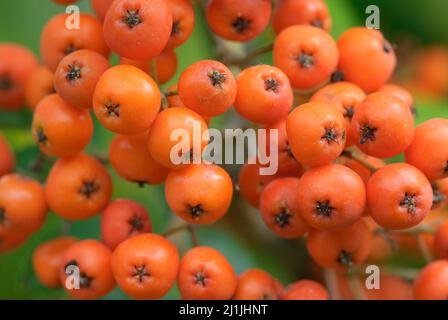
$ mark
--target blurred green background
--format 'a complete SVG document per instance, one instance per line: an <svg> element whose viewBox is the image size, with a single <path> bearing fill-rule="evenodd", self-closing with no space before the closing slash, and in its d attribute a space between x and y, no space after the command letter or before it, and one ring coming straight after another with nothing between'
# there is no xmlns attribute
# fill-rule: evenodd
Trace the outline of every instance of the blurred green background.
<svg viewBox="0 0 448 320"><path fill-rule="evenodd" d="M263 224L256 210L251 208L240 201L234 201L234 205L223 220L212 226L198 228L200 244L213 246L224 253L239 273L249 268L261 268L270 272L285 284L292 282L309 275L307 255L302 241L287 241L279 239L269 232ZM363 24L366 18L365 9L367 5L376 4L381 8L381 29L393 43L399 44L403 38L410 39L417 44L448 43L448 21L445 16L448 11L448 0L385 0L381 1L365 0L327 0L333 19L333 27L332 34L336 37L344 30L352 26ZM32 270L31 259L34 248L41 242L66 233L82 238L99 238L99 218L87 221L67 224L51 213L43 229L31 237L25 245L11 253L0 255L0 299L24 298L29 299L68 298L62 290L49 290L39 284ZM17 42L30 48L39 55L39 35L46 21L52 16L66 9L48 0L1 0L0 42ZM16 113L0 113L0 131L4 133L16 152L18 164L16 171L36 177L43 182L52 161L47 161L42 169L36 172L31 169L39 154L39 150L31 138L29 130L31 118L31 112L26 110ZM182 223L173 217L164 201L163 186L140 188L132 184L119 180L111 169L114 179L114 198L124 197L140 201L149 211L152 219L155 232L162 233L171 226ZM179 66L177 75L168 85L175 82L180 72L193 62L202 59L216 57L214 41L207 30L202 13L197 9L197 20L194 34L185 45L178 49ZM444 97L432 98L419 97L417 101L418 116L417 123L432 117L448 117L448 105ZM95 136L88 150L98 155L107 156L109 142L112 135L96 124ZM270 43L272 39L272 32L268 30L248 47L257 47ZM179 235L173 238L183 253L190 245L188 235ZM118 299L126 298L121 290L117 289L106 298ZM89 1L83 0L79 2L82 12L91 12ZM220 127L232 119L227 116L215 120L214 125ZM267 53L259 61L270 63L271 56ZM179 298L175 288L166 298Z"/></svg>

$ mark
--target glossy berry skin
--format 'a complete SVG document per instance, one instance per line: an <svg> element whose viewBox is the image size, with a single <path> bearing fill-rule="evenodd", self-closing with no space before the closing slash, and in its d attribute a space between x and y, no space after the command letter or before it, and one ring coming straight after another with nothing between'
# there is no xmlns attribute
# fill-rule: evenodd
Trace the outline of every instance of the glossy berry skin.
<svg viewBox="0 0 448 320"><path fill-rule="evenodd" d="M55 93L53 82L54 76L53 72L45 65L40 65L30 76L26 84L25 90L26 100L27 105L30 109L34 110L37 105L42 99L48 95Z"/></svg>
<svg viewBox="0 0 448 320"><path fill-rule="evenodd" d="M301 215L298 203L296 199L298 195L299 178L287 177L285 178L279 178L269 183L261 194L260 201L260 211L264 222L269 229L281 237L290 239L302 236L308 231L308 227Z"/></svg>
<svg viewBox="0 0 448 320"><path fill-rule="evenodd" d="M163 84L170 80L175 74L178 66L178 60L175 51L167 51L165 50L159 55L150 60L146 60L142 61L134 60L121 57L120 60L120 64L128 65L132 65L138 68L148 74L154 79L156 79L161 84ZM153 73L153 63L155 63L155 76Z"/></svg>
<svg viewBox="0 0 448 320"><path fill-rule="evenodd" d="M15 165L15 156L8 142L1 132L0 134L0 177L11 172L14 169Z"/></svg>
<svg viewBox="0 0 448 320"><path fill-rule="evenodd" d="M286 118L277 122L266 127L266 137L270 137L271 130L277 130L278 136L278 151L278 169L277 174L281 175L299 177L302 175L302 167L298 161L294 157L292 153L287 134L286 123ZM271 149L270 142L266 146L266 151L262 150L268 155L270 155ZM262 149L261 144L259 147Z"/></svg>
<svg viewBox="0 0 448 320"><path fill-rule="evenodd" d="M88 110L75 107L70 105L57 94L53 94L43 98L36 108L33 115L32 132L33 138L38 145L41 151L48 155L62 157L68 157L76 155L84 149L90 141L93 135L94 125L90 114Z"/></svg>
<svg viewBox="0 0 448 320"><path fill-rule="evenodd" d="M270 275L270 274L263 270L259 269L249 269L242 273L238 278L238 282L236 290L232 300L277 300L282 288L279 282Z"/></svg>
<svg viewBox="0 0 448 320"><path fill-rule="evenodd" d="M104 21L104 19L108 10L110 6L115 0L91 0L91 6L95 13L97 17L100 21Z"/></svg>
<svg viewBox="0 0 448 320"><path fill-rule="evenodd" d="M194 111L187 108L178 107L180 108L169 108L162 111L157 117L151 127L148 138L148 146L151 156L160 164L168 168L176 169L189 164L181 163L175 163L170 154L175 151L176 145L181 144L181 148L185 143L186 150L178 150L183 158L189 156L189 158L200 158L204 149L207 145L209 138L206 130L208 129L207 125L202 117ZM174 130L185 130L190 141L171 139ZM200 129L198 131L199 137L195 135L195 127Z"/></svg>
<svg viewBox="0 0 448 320"><path fill-rule="evenodd" d="M54 87L57 93L68 103L76 107L91 109L94 91L97 83L102 74L110 67L108 60L102 55L91 50L78 50L64 57L58 65L54 77Z"/></svg>
<svg viewBox="0 0 448 320"><path fill-rule="evenodd" d="M329 295L327 289L317 282L309 280L301 280L289 285L285 288L280 296L281 300L329 300Z"/></svg>
<svg viewBox="0 0 448 320"><path fill-rule="evenodd" d="M401 100L408 106L411 111L411 112L415 113L416 112L414 104L414 99L412 95L408 90L401 86L395 84L389 83L384 85L378 90L382 92L386 92L390 93Z"/></svg>
<svg viewBox="0 0 448 320"><path fill-rule="evenodd" d="M148 60L160 54L165 47L170 37L172 29L173 17L165 1L159 0L146 1L140 0L117 0L111 4L104 19L103 32L105 41L112 50L122 56L130 59L141 60Z"/></svg>
<svg viewBox="0 0 448 320"><path fill-rule="evenodd" d="M396 163L384 167L375 172L369 180L367 186L367 198L370 214L377 224L385 228L392 229L406 229L417 225L424 219L431 209L432 203L432 191L430 183L426 178L419 170L412 166L404 163Z"/></svg>
<svg viewBox="0 0 448 320"><path fill-rule="evenodd" d="M169 206L173 212L186 221L195 224L210 224L215 222L222 218L227 212L231 203L233 192L233 186L231 178L226 171L217 165L209 164L193 164L180 169L171 171L167 178L165 186L165 196Z"/></svg>
<svg viewBox="0 0 448 320"><path fill-rule="evenodd" d="M230 70L220 62L212 60L203 60L194 63L187 68L181 75L179 79L178 86L179 96L185 105L203 116L216 116L225 112L231 107L235 100L237 87L236 82Z"/></svg>
<svg viewBox="0 0 448 320"><path fill-rule="evenodd" d="M335 83L329 84L319 90L311 96L310 102L317 102L331 104L341 111L346 121L347 127L347 137L346 146L351 146L354 142L350 132L350 124L359 104L365 99L366 95L362 89L356 85L348 82L339 82Z"/></svg>
<svg viewBox="0 0 448 320"><path fill-rule="evenodd" d="M437 260L427 265L419 274L415 280L414 285L414 298L417 300L446 300L448 293L448 260Z"/></svg>
<svg viewBox="0 0 448 320"><path fill-rule="evenodd" d="M287 133L292 153L297 161L303 165L312 166L319 166L327 164L336 159L342 152L344 148L346 140L346 122L341 112L337 109L330 105L319 103L307 103L298 107L291 112L287 119Z"/></svg>
<svg viewBox="0 0 448 320"><path fill-rule="evenodd" d="M11 229L0 228L0 253L4 253L11 252L18 248L26 242L29 236L29 233L23 230L19 230Z"/></svg>
<svg viewBox="0 0 448 320"><path fill-rule="evenodd" d="M59 274L60 266L64 252L73 244L78 241L76 238L68 236L64 236L41 243L34 251L32 261L34 271L40 283L46 287L51 288L57 288L61 286Z"/></svg>
<svg viewBox="0 0 448 320"><path fill-rule="evenodd" d="M309 25L320 28L328 32L330 31L332 23L331 17L327 6L323 0L283 0L278 2L275 8L273 16L273 24L274 30L277 34L288 27L295 25Z"/></svg>
<svg viewBox="0 0 448 320"><path fill-rule="evenodd" d="M276 38L274 45L273 53L274 65L283 71L288 77L293 88L304 90L310 90L322 84L327 81L335 70L338 62L338 52L336 44L329 34L319 28L303 25L297 25L286 28Z"/></svg>
<svg viewBox="0 0 448 320"><path fill-rule="evenodd" d="M116 284L112 273L111 262L112 253L108 247L96 240L89 240L78 241L69 247L63 254L61 263L59 267L59 275L62 286L70 296L77 299L88 300L97 299L103 297L112 291ZM73 272L70 274L70 268L78 267L80 272L79 289L75 290L66 285L74 285L73 280L68 279L68 275L73 277Z"/></svg>
<svg viewBox="0 0 448 320"><path fill-rule="evenodd" d="M158 235L152 234L142 234L126 240L119 245L113 253L112 262L112 268L115 279L122 290L131 297L137 299L159 299L166 295L173 285L176 279L179 265L179 254L177 248L168 240Z"/></svg>
<svg viewBox="0 0 448 320"><path fill-rule="evenodd" d="M0 110L9 111L17 110L25 105L25 89L27 82L38 66L37 60L33 53L24 47L10 43L0 43Z"/></svg>
<svg viewBox="0 0 448 320"><path fill-rule="evenodd" d="M312 230L309 234L307 241L307 245L308 251L311 256L318 265L324 268L329 268L342 271L353 266L363 263L369 254L371 247L372 233L362 219L345 228L334 230Z"/></svg>
<svg viewBox="0 0 448 320"><path fill-rule="evenodd" d="M181 260L177 282L182 299L187 300L228 300L234 295L238 282L237 277L233 268L228 261L225 256L215 249L208 247L195 247L187 252Z"/></svg>
<svg viewBox="0 0 448 320"><path fill-rule="evenodd" d="M389 42L385 39L380 31L363 27L354 27L344 32L340 37L337 42L340 57L338 69L343 75L344 80L355 84L359 86L367 92L372 92L377 90L389 80L396 66L396 57L393 49Z"/></svg>
<svg viewBox="0 0 448 320"><path fill-rule="evenodd" d="M60 61L67 55L79 49L88 49L97 52L107 58L109 55L109 49L103 38L102 31L102 25L96 18L88 14L81 13L79 18L80 20L80 25L79 29L67 29L66 24L67 18L70 22L70 18L68 14L60 14L53 17L46 24L42 32L40 42L40 50L43 62L53 71L55 71Z"/></svg>
<svg viewBox="0 0 448 320"><path fill-rule="evenodd" d="M17 174L8 174L0 177L0 230L11 230L18 233L23 230L27 234L35 232L40 229L43 225L47 216L48 207L45 198L44 190L40 183L30 178Z"/></svg>
<svg viewBox="0 0 448 320"><path fill-rule="evenodd" d="M166 46L167 49L173 49L180 46L188 40L192 33L195 25L195 14L193 6L191 2L187 0L167 0L166 3L173 16L173 23L170 37Z"/></svg>
<svg viewBox="0 0 448 320"><path fill-rule="evenodd" d="M436 253L438 257L444 259L448 259L448 221L446 221L440 225L437 229L435 234L434 243L434 248Z"/></svg>
<svg viewBox="0 0 448 320"><path fill-rule="evenodd" d="M234 41L247 42L253 39L260 34L261 34L268 24L271 15L272 7L271 1L267 0L210 0L206 8L206 16L208 24L212 31L222 38Z"/></svg>
<svg viewBox="0 0 448 320"><path fill-rule="evenodd" d="M116 133L125 134L135 134L142 133L148 130L159 112L161 103L161 96L157 85L149 75L134 66L126 65L120 65L111 68L102 75L98 82L94 93L93 102L93 108L96 116L101 123L108 129Z"/></svg>
<svg viewBox="0 0 448 320"><path fill-rule="evenodd" d="M442 179L448 177L448 119L434 118L419 125L415 130L414 138L405 153L406 162L416 167L424 173L429 180L433 180Z"/></svg>
<svg viewBox="0 0 448 320"><path fill-rule="evenodd" d="M392 157L397 155L404 151L411 144L414 134L414 121L413 116L409 108L399 99L389 93L377 92L367 96L365 100L359 104L351 123L350 132L352 138L361 151L373 157L386 158Z"/></svg>
<svg viewBox="0 0 448 320"><path fill-rule="evenodd" d="M266 65L257 65L246 69L241 72L237 80L237 85L238 89L234 106L238 113L246 119L261 124L270 124L285 118L288 114L292 106L293 100L293 93L287 76L280 70L274 67Z"/></svg>
<svg viewBox="0 0 448 320"><path fill-rule="evenodd" d="M122 242L131 237L144 233L150 233L152 229L151 222L149 215L145 208L137 202L126 199L117 199L109 204L104 211L101 217L101 239L112 251Z"/></svg>
<svg viewBox="0 0 448 320"><path fill-rule="evenodd" d="M110 199L112 191L112 183L111 178L105 167L98 160L83 153L73 157L58 160L53 166L48 176L45 190L48 203L52 211L58 215L68 220L82 220L90 218L101 212L106 206Z"/></svg>
<svg viewBox="0 0 448 320"><path fill-rule="evenodd" d="M346 227L358 220L362 215L364 211L366 203L366 193L364 183L360 177L352 170L344 166L335 164L314 168L304 173L298 184L296 201L300 213L309 226L317 229L330 230Z"/></svg>
<svg viewBox="0 0 448 320"><path fill-rule="evenodd" d="M140 185L148 184L151 185L159 184L164 182L169 172L169 170L161 165L152 158L147 147L147 133L135 135L118 135L112 139L109 151L109 159L112 166L119 176L127 181L134 182Z"/></svg>

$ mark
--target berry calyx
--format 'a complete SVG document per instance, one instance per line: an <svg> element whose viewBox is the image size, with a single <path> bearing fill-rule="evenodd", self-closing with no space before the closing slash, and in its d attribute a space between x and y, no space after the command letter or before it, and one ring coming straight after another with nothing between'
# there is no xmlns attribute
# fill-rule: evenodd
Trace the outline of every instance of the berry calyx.
<svg viewBox="0 0 448 320"><path fill-rule="evenodd" d="M81 77L81 67L80 67L76 65L69 65L68 67L68 71L66 74L66 79L69 81L71 81L82 78Z"/></svg>
<svg viewBox="0 0 448 320"><path fill-rule="evenodd" d="M404 197L400 202L400 206L405 206L407 210L407 212L411 214L415 212L416 210L416 195L414 194L408 193L406 192Z"/></svg>
<svg viewBox="0 0 448 320"><path fill-rule="evenodd" d="M325 132L321 139L326 141L329 145L330 144L333 142L337 142L335 143L339 144L339 140L338 135L334 128L325 128Z"/></svg>
<svg viewBox="0 0 448 320"><path fill-rule="evenodd" d="M317 215L322 216L329 217L331 216L332 212L335 208L332 207L329 200L325 200L327 201L317 201L315 209Z"/></svg>
<svg viewBox="0 0 448 320"><path fill-rule="evenodd" d="M134 270L133 277L137 278L139 282L143 282L143 279L146 277L150 277L150 275L146 269L146 266L144 265L140 266L134 266Z"/></svg>
<svg viewBox="0 0 448 320"><path fill-rule="evenodd" d="M199 272L195 274L195 276L194 280L195 284L198 284L204 287L206 286L206 282L207 278L202 272Z"/></svg>
<svg viewBox="0 0 448 320"><path fill-rule="evenodd" d="M120 117L120 106L119 104L115 104L111 102L110 102L106 104L105 107L107 110L108 116L111 116Z"/></svg>
<svg viewBox="0 0 448 320"><path fill-rule="evenodd" d="M100 186L93 181L84 181L82 186L80 190L79 191L82 195L89 199L96 193L100 190Z"/></svg>
<svg viewBox="0 0 448 320"><path fill-rule="evenodd" d="M249 29L252 22L251 20L245 18L240 16L241 17L237 17L232 24L232 26L237 33L241 34L248 30Z"/></svg>
<svg viewBox="0 0 448 320"><path fill-rule="evenodd" d="M211 82L214 87L221 87L222 85L226 80L226 75L217 70L212 70L208 75L211 81Z"/></svg>
<svg viewBox="0 0 448 320"><path fill-rule="evenodd" d="M292 216L289 212L288 208L284 207L282 207L277 215L275 215L275 223L282 229L289 225L290 225L290 220Z"/></svg>
<svg viewBox="0 0 448 320"><path fill-rule="evenodd" d="M192 218L195 219L199 219L205 212L206 211L202 208L201 204L199 204L195 206L189 206L188 211Z"/></svg>
<svg viewBox="0 0 448 320"><path fill-rule="evenodd" d="M127 10L127 12L125 16L123 18L123 22L131 29L132 29L141 23L143 23L139 14L139 10Z"/></svg>
<svg viewBox="0 0 448 320"><path fill-rule="evenodd" d="M352 254L344 250L342 250L337 258L337 261L338 263L348 267L352 266L353 262L353 258Z"/></svg>
<svg viewBox="0 0 448 320"><path fill-rule="evenodd" d="M364 144L368 142L369 141L375 141L375 132L379 129L371 127L367 124L365 125L363 125L360 129L360 144Z"/></svg>
<svg viewBox="0 0 448 320"><path fill-rule="evenodd" d="M135 231L141 231L144 227L144 222L141 217L140 217L136 215L134 217L129 220L129 225L131 226L131 230L130 233L132 233Z"/></svg>
<svg viewBox="0 0 448 320"><path fill-rule="evenodd" d="M265 90L267 91L271 91L276 92L279 86L280 85L278 81L272 78L269 78L264 81L265 86Z"/></svg>
<svg viewBox="0 0 448 320"><path fill-rule="evenodd" d="M307 69L311 68L314 64L314 60L313 55L302 52L297 59L299 63L299 64L302 68Z"/></svg>
<svg viewBox="0 0 448 320"><path fill-rule="evenodd" d="M5 91L6 91L12 88L14 84L13 83L9 76L5 75L1 75L3 76L0 76L0 90Z"/></svg>

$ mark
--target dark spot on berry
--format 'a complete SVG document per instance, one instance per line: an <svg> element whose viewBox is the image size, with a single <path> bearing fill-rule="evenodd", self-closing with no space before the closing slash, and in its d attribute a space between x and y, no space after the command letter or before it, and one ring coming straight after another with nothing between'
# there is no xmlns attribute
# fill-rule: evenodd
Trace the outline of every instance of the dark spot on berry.
<svg viewBox="0 0 448 320"><path fill-rule="evenodd" d="M366 124L367 125L363 125L360 130L360 144L364 144L368 142L369 141L375 141L375 132L379 129L375 128L374 128Z"/></svg>
<svg viewBox="0 0 448 320"><path fill-rule="evenodd" d="M100 186L93 181L84 181L82 186L79 191L82 195L89 199L96 193L100 190Z"/></svg>
<svg viewBox="0 0 448 320"><path fill-rule="evenodd" d="M108 102L105 106L106 110L108 114L108 116L111 116L120 117L120 106L119 104L115 104L111 102Z"/></svg>
<svg viewBox="0 0 448 320"><path fill-rule="evenodd" d="M0 76L0 90L2 91L6 91L11 89L14 85L14 84L11 79L8 75L4 75Z"/></svg>
<svg viewBox="0 0 448 320"><path fill-rule="evenodd" d="M69 65L68 67L68 71L66 74L66 79L69 81L71 81L82 78L81 77L81 67L80 67L76 65Z"/></svg>
<svg viewBox="0 0 448 320"><path fill-rule="evenodd" d="M310 23L310 25L315 27L323 29L323 22L319 19L318 18L313 20Z"/></svg>
<svg viewBox="0 0 448 320"><path fill-rule="evenodd" d="M283 206L280 210L280 212L276 214L274 220L276 225L283 229L283 228L290 225L290 220L292 216L289 212L288 208L284 207Z"/></svg>
<svg viewBox="0 0 448 320"><path fill-rule="evenodd" d="M142 218L136 215L132 217L128 222L131 227L130 234L131 234L135 231L139 231L143 230L144 226L144 223Z"/></svg>
<svg viewBox="0 0 448 320"><path fill-rule="evenodd" d="M198 205L194 206L192 206L188 205L188 212L194 220L198 220L205 212L205 211L199 203Z"/></svg>
<svg viewBox="0 0 448 320"><path fill-rule="evenodd" d="M140 188L144 188L146 186L147 182L145 181L135 181L133 182L137 183L138 187Z"/></svg>
<svg viewBox="0 0 448 320"><path fill-rule="evenodd" d="M133 277L135 277L137 278L139 282L143 282L143 279L146 277L150 277L150 275L147 270L146 267L146 265L141 265L143 266L134 266L134 270Z"/></svg>
<svg viewBox="0 0 448 320"><path fill-rule="evenodd" d="M5 223L6 219L6 209L2 207L0 207L0 225L3 225Z"/></svg>
<svg viewBox="0 0 448 320"><path fill-rule="evenodd" d="M338 70L334 72L333 72L330 78L330 80L333 84L334 83L340 82L344 80L344 75L342 71L338 71Z"/></svg>
<svg viewBox="0 0 448 320"><path fill-rule="evenodd" d="M385 41L384 40L383 46L383 50L386 54L390 54L389 53L393 52L393 49L389 42Z"/></svg>
<svg viewBox="0 0 448 320"><path fill-rule="evenodd" d="M267 293L263 293L261 297L260 296L260 300L273 300L273 298Z"/></svg>
<svg viewBox="0 0 448 320"><path fill-rule="evenodd" d="M278 88L280 85L278 81L272 78L267 78L269 79L264 80L264 84L266 92L267 91L271 91L276 92Z"/></svg>
<svg viewBox="0 0 448 320"><path fill-rule="evenodd" d="M438 205L446 200L446 198L445 194L443 194L437 184L432 184L433 195L432 208L436 208Z"/></svg>
<svg viewBox="0 0 448 320"><path fill-rule="evenodd" d="M413 105L410 107L411 113L415 116L417 116L418 115L418 111L415 105Z"/></svg>
<svg viewBox="0 0 448 320"><path fill-rule="evenodd" d="M353 263L353 258L352 254L344 250L341 250L340 254L338 255L337 260L338 263L348 267L351 267Z"/></svg>
<svg viewBox="0 0 448 320"><path fill-rule="evenodd" d="M70 261L64 266L64 270L66 270L67 272L67 270L70 266L74 266L77 267L78 265L77 261L76 260L72 260Z"/></svg>
<svg viewBox="0 0 448 320"><path fill-rule="evenodd" d="M444 174L447 175L448 173L448 161L447 159L446 164L444 168Z"/></svg>
<svg viewBox="0 0 448 320"><path fill-rule="evenodd" d="M71 43L72 44L70 44L64 49L64 53L65 55L69 55L69 54L74 52L78 50L78 49L75 45Z"/></svg>
<svg viewBox="0 0 448 320"><path fill-rule="evenodd" d="M416 209L416 196L417 195L406 192L404 198L400 201L399 205L401 206L405 206L407 210L407 212L411 214L415 213Z"/></svg>
<svg viewBox="0 0 448 320"><path fill-rule="evenodd" d="M325 200L327 201L317 201L315 209L317 215L326 217L330 217L332 213L332 212L335 208L332 207L329 200Z"/></svg>
<svg viewBox="0 0 448 320"><path fill-rule="evenodd" d="M93 280L93 278L88 276L86 273L82 272L81 271L80 276L79 283L81 288L90 288Z"/></svg>
<svg viewBox="0 0 448 320"><path fill-rule="evenodd" d="M325 132L321 139L326 141L329 145L333 142L339 143L338 135L334 128L325 128Z"/></svg>
<svg viewBox="0 0 448 320"><path fill-rule="evenodd" d="M38 127L36 131L37 142L40 144L45 144L48 140L47 136L45 135L44 130L42 127Z"/></svg>
<svg viewBox="0 0 448 320"><path fill-rule="evenodd" d="M197 272L194 277L194 283L197 284L198 284L204 287L206 286L206 282L207 278L202 272Z"/></svg>
<svg viewBox="0 0 448 320"><path fill-rule="evenodd" d="M286 142L286 145L284 151L285 152L289 155L288 156L295 160L295 158L292 152L292 150L288 142Z"/></svg>
<svg viewBox="0 0 448 320"><path fill-rule="evenodd" d="M171 33L171 36L174 36L180 33L180 22L181 21L177 20L173 22Z"/></svg>
<svg viewBox="0 0 448 320"><path fill-rule="evenodd" d="M141 23L143 23L139 14L139 10L127 10L127 12L122 21L130 28L132 29Z"/></svg>
<svg viewBox="0 0 448 320"><path fill-rule="evenodd" d="M226 81L227 77L226 74L219 72L221 71L215 70L211 70L208 75L210 79L213 86L216 87L222 87L222 84Z"/></svg>
<svg viewBox="0 0 448 320"><path fill-rule="evenodd" d="M355 110L353 106L347 106L349 107L345 107L344 117L350 119L351 121L354 115L355 111Z"/></svg>
<svg viewBox="0 0 448 320"><path fill-rule="evenodd" d="M312 55L302 52L297 59L301 67L307 69L311 68L314 64L314 59Z"/></svg>
<svg viewBox="0 0 448 320"><path fill-rule="evenodd" d="M249 28L250 30L250 26L252 23L252 21L243 17L237 17L232 24L232 26L236 33L242 34L248 30Z"/></svg>

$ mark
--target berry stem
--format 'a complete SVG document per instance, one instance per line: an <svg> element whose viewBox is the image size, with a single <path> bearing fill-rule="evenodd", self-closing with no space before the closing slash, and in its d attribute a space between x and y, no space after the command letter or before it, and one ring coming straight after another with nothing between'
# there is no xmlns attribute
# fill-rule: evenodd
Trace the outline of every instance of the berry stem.
<svg viewBox="0 0 448 320"><path fill-rule="evenodd" d="M342 154L342 156L346 157L347 158L352 159L356 161L368 169L373 173L377 171L379 169L377 168L368 162L359 154L349 150L344 150Z"/></svg>
<svg viewBox="0 0 448 320"><path fill-rule="evenodd" d="M163 233L162 236L167 237L183 231L187 231L190 234L192 246L195 247L199 245L197 234L195 229L192 225L188 224L184 224L172 228Z"/></svg>
<svg viewBox="0 0 448 320"><path fill-rule="evenodd" d="M353 296L353 299L358 300L366 300L366 298L364 293L363 286L360 279L357 275L353 274L348 274L347 277L347 281L351 292Z"/></svg>
<svg viewBox="0 0 448 320"><path fill-rule="evenodd" d="M327 288L329 292L330 300L340 300L340 293L338 284L337 277L335 270L326 268L324 269L323 270L325 283Z"/></svg>
<svg viewBox="0 0 448 320"><path fill-rule="evenodd" d="M157 69L157 64L156 59L152 59L151 62L150 70L152 78L153 78L159 88L160 88L161 85L159 79L158 80Z"/></svg>
<svg viewBox="0 0 448 320"><path fill-rule="evenodd" d="M239 61L236 61L232 63L236 65L243 69L245 67L251 62L261 55L265 53L269 52L273 50L273 44L270 44L263 47L258 48L248 53L244 58Z"/></svg>
<svg viewBox="0 0 448 320"><path fill-rule="evenodd" d="M421 252L423 257L427 263L429 263L433 261L433 257L431 252L430 251L428 246L423 237L421 233L414 235L415 238L417 242L419 248Z"/></svg>

